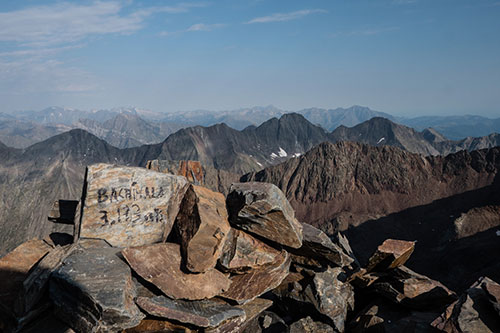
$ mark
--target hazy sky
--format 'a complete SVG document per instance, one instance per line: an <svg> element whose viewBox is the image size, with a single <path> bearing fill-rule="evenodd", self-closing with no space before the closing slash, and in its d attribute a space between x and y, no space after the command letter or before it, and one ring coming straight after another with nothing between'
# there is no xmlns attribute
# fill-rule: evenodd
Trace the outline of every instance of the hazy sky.
<svg viewBox="0 0 500 333"><path fill-rule="evenodd" d="M270 104L289 111L308 107L336 108L356 104L399 115L421 115L476 114L500 118L500 0L373 0L315 1L269 0L177 1L173 0L73 1L0 0L0 112L22 109L41 109L53 105L85 109L135 106L160 111L203 109L222 110Z"/></svg>

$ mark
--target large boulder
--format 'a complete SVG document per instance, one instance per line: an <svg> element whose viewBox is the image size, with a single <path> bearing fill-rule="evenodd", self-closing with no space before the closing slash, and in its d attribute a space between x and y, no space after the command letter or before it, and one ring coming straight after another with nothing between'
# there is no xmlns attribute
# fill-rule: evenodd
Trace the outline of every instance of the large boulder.
<svg viewBox="0 0 500 333"><path fill-rule="evenodd" d="M200 186L191 185L187 191L182 202L180 210L176 219L175 228L181 240L181 248L185 262L186 267L193 272L204 272L215 267L230 229L225 203L225 199L223 195Z"/></svg>
<svg viewBox="0 0 500 333"><path fill-rule="evenodd" d="M227 197L227 205L231 223L244 230L255 234L280 244L294 248L300 248L302 245L302 225L295 217L294 211L282 191L274 185L269 183L250 182L248 183L236 183L231 186L230 191Z"/></svg>
<svg viewBox="0 0 500 333"><path fill-rule="evenodd" d="M171 243L159 243L151 245L124 249L122 253L125 258L134 271L147 281L152 283L166 295L174 299L200 300L211 298L220 294L224 291L228 289L231 282L226 275L215 269L210 269L203 273L194 274L183 271L181 264L182 259L180 245Z"/></svg>
<svg viewBox="0 0 500 333"><path fill-rule="evenodd" d="M82 246L77 246L68 256L57 270L52 274L50 284L50 296L55 306L55 312L58 317L78 332L88 332L117 331L139 325L144 316L134 302L136 291L132 280L131 271L127 264L118 256L120 250L111 247L104 241L87 243L82 239Z"/></svg>
<svg viewBox="0 0 500 333"><path fill-rule="evenodd" d="M104 239L116 247L125 247L142 245L165 241L171 230L182 200L189 184L184 177L155 172L143 168L118 166L106 164L94 164L87 168L83 194L83 205L80 220L76 222L75 231L75 237Z"/></svg>

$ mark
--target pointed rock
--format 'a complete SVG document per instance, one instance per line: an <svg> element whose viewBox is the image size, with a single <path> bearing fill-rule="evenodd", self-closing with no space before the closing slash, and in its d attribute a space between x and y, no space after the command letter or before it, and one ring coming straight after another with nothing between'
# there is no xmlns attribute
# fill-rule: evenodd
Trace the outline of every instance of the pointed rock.
<svg viewBox="0 0 500 333"><path fill-rule="evenodd" d="M79 246L72 251L57 270L52 274L50 284L50 296L55 306L55 312L58 317L78 332L118 331L127 328L137 326L144 317L133 301L136 292L128 265L117 256L119 250L110 247L102 241L88 244L87 248Z"/></svg>
<svg viewBox="0 0 500 333"><path fill-rule="evenodd" d="M175 226L177 232L181 240L181 247L186 266L191 272L204 272L215 267L230 228L226 209L224 196L220 193L214 192L204 187L191 185L184 196L179 213L176 219Z"/></svg>
<svg viewBox="0 0 500 333"><path fill-rule="evenodd" d="M372 284L371 289L372 290L396 303L410 307L424 310L435 309L441 309L445 306L456 300L456 295L441 283L411 270L406 267L402 266L393 270L385 276L378 278L376 282Z"/></svg>
<svg viewBox="0 0 500 333"><path fill-rule="evenodd" d="M434 320L431 325L436 328L442 331L451 333L460 332L500 332L500 318L491 301L489 293L485 289L485 285L493 286L499 284L486 277L482 277L477 281L455 302L448 307L443 314Z"/></svg>
<svg viewBox="0 0 500 333"><path fill-rule="evenodd" d="M367 272L376 271L381 271L398 267L404 265L414 251L415 242L391 239L387 239L379 246L374 254L370 257L369 262L367 268L366 267Z"/></svg>
<svg viewBox="0 0 500 333"><path fill-rule="evenodd" d="M51 247L42 240L34 239L20 245L11 252L0 258L0 309L12 316L16 316L13 312L15 303L23 286L23 283L28 276L30 269L51 250Z"/></svg>
<svg viewBox="0 0 500 333"><path fill-rule="evenodd" d="M294 248L300 248L302 244L302 225L295 217L294 211L282 191L274 185L269 183L251 182L247 183L236 183L231 186L227 199L227 205L231 223L244 230L258 235L277 243Z"/></svg>
<svg viewBox="0 0 500 333"><path fill-rule="evenodd" d="M94 164L87 168L84 186L82 216L76 226L77 237L95 238L106 239L112 246L119 247L137 246L165 241L171 230L181 202L189 184L185 178L156 172L142 168L118 166L103 164Z"/></svg>
<svg viewBox="0 0 500 333"><path fill-rule="evenodd" d="M487 295L489 300L493 307L499 315L500 318L500 284L497 283L488 278L484 278L482 281L481 286L483 290L486 294Z"/></svg>
<svg viewBox="0 0 500 333"><path fill-rule="evenodd" d="M207 272L196 274L185 273L181 267L181 253L179 245L170 243L160 243L147 246L123 249L122 253L125 258L134 271L147 281L153 284L169 297L175 299L200 300L210 298L220 294L224 291L228 289L231 282L224 274L214 269L208 270Z"/></svg>
<svg viewBox="0 0 500 333"><path fill-rule="evenodd" d="M215 327L221 324L222 322L234 317L245 317L245 311L229 305L208 300L194 301L173 300L163 296L157 296L152 298L140 297L136 300L137 304L145 311L151 315L158 317L169 319L201 327Z"/></svg>
<svg viewBox="0 0 500 333"><path fill-rule="evenodd" d="M232 276L230 288L220 296L236 301L239 305L245 303L280 285L289 273L290 261L291 263L290 256L286 251L282 251L275 261L260 268L251 270L248 273Z"/></svg>
<svg viewBox="0 0 500 333"><path fill-rule="evenodd" d="M339 234L337 237L342 241L337 244L333 242L324 232L306 223L303 223L303 241L302 247L296 250L291 250L291 252L294 256L293 261L303 265L318 266L320 267L328 264L341 267L352 266L358 267L357 262L353 255L348 242L346 238ZM346 246L348 250L344 249Z"/></svg>
<svg viewBox="0 0 500 333"><path fill-rule="evenodd" d="M240 230L231 228L223 248L222 254L219 261L221 267L226 271L233 273L243 273L249 271L250 269L257 268L275 261L277 256L280 255L280 251L277 250L263 242Z"/></svg>

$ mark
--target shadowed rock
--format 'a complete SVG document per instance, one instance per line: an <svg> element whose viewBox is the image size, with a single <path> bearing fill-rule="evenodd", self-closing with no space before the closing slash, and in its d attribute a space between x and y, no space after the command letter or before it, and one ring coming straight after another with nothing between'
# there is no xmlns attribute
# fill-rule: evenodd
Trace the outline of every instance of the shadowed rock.
<svg viewBox="0 0 500 333"><path fill-rule="evenodd" d="M42 240L33 239L22 244L12 251L0 259L0 309L10 315L15 317L14 309L14 305L23 287L23 282L26 279L31 268L51 250L51 247Z"/></svg>
<svg viewBox="0 0 500 333"><path fill-rule="evenodd" d="M195 301L172 300L164 296L157 296L152 298L140 297L136 300L137 304L145 311L151 315L158 317L175 320L184 323L192 324L199 327L215 327L219 325L224 321L234 317L245 317L245 312L238 308L225 304L214 302L209 300Z"/></svg>
<svg viewBox="0 0 500 333"><path fill-rule="evenodd" d="M414 272L406 267L402 266L387 273L387 275L378 278L376 282L372 284L371 289L394 302L407 306L424 310L435 309L441 309L452 302L456 299L456 295L441 283Z"/></svg>
<svg viewBox="0 0 500 333"><path fill-rule="evenodd" d="M78 247L64 260L62 264L52 275L50 283L50 296L55 306L55 312L59 318L78 332L91 332L114 331L137 326L144 317L133 300L136 295L136 291L132 280L130 267L117 256L119 250L110 247L103 241L94 241Z"/></svg>
<svg viewBox="0 0 500 333"><path fill-rule="evenodd" d="M328 264L341 267L352 266L358 267L357 262L353 255L348 242L341 234L337 235L338 244L334 243L324 232L308 224L303 223L303 241L302 247L296 250L291 250L291 252L294 256L293 261L304 265L318 266L320 267Z"/></svg>
<svg viewBox="0 0 500 333"><path fill-rule="evenodd" d="M263 265L271 263L275 261L277 256L280 255L280 251L277 250L263 242L240 230L231 228L225 243L223 249L219 262L221 267L225 270L234 273L242 273L248 271L253 268L258 268Z"/></svg>
<svg viewBox="0 0 500 333"><path fill-rule="evenodd" d="M30 271L29 275L23 283L21 290L14 306L15 312L19 315L26 313L33 309L37 304L45 295L45 294L48 289L49 278L52 273L61 263L68 254L70 250L70 246L61 247L57 246L42 258Z"/></svg>
<svg viewBox="0 0 500 333"><path fill-rule="evenodd" d="M379 246L374 254L370 257L368 265L366 269L368 272L376 270L377 271L381 271L398 267L404 265L414 251L415 242L391 239L387 239Z"/></svg>
<svg viewBox="0 0 500 333"><path fill-rule="evenodd" d="M499 315L491 301L489 294L485 289L486 285L490 287L495 286L499 286L497 283L486 277L482 277L471 286L457 301L452 304L437 318L432 322L432 326L442 331L451 333L460 332L500 332L500 319Z"/></svg>
<svg viewBox="0 0 500 333"><path fill-rule="evenodd" d="M169 332L173 332L192 333L200 331L194 327L187 327L187 326L165 320L153 319L144 319L138 326L124 330L123 333L152 333Z"/></svg>
<svg viewBox="0 0 500 333"><path fill-rule="evenodd" d="M321 322L315 321L309 316L305 317L307 318L303 318L291 324L289 332L292 333L335 333L334 329L330 326L326 324Z"/></svg>
<svg viewBox="0 0 500 333"><path fill-rule="evenodd" d="M248 183L236 183L231 186L229 194L227 198L227 204L231 223L244 230L253 233L280 244L294 248L300 248L302 244L302 224L296 220L293 210L285 196L278 187L269 183L261 183L252 182Z"/></svg>
<svg viewBox="0 0 500 333"><path fill-rule="evenodd" d="M231 276L231 284L228 290L224 292L221 296L235 301L240 304L245 303L280 285L289 273L290 261L290 255L284 250L276 259L273 263L267 265L260 268L251 270L247 273Z"/></svg>
<svg viewBox="0 0 500 333"><path fill-rule="evenodd" d="M83 208L80 223L76 226L77 234L81 237L106 239L111 245L118 247L136 246L165 241L171 230L179 209L180 203L189 184L185 178L151 171L143 168L117 166L106 164L94 164L87 168L83 197Z"/></svg>
<svg viewBox="0 0 500 333"><path fill-rule="evenodd" d="M181 253L179 245L170 243L162 243L146 246L125 249L121 252L134 271L147 281L152 283L168 296L174 299L178 299L199 300L213 297L228 289L231 282L224 274L214 269L209 270L203 273L193 274L183 272L181 268Z"/></svg>
<svg viewBox="0 0 500 333"><path fill-rule="evenodd" d="M220 193L214 192L204 187L191 185L184 196L179 213L176 219L175 226L177 232L181 240L181 247L186 266L191 272L204 272L215 267L230 228L228 217L225 205L225 197Z"/></svg>

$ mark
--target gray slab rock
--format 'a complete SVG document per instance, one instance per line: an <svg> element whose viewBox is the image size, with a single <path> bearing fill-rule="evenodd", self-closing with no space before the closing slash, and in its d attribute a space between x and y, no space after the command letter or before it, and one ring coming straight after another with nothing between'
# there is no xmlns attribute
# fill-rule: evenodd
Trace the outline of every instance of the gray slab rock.
<svg viewBox="0 0 500 333"><path fill-rule="evenodd" d="M136 302L141 309L154 316L178 321L183 323L192 324L199 327L216 327L225 321L235 317L245 317L245 312L241 309L230 305L207 300L195 301L173 300L163 296L157 296L152 298L142 297L137 298Z"/></svg>
<svg viewBox="0 0 500 333"><path fill-rule="evenodd" d="M84 242L72 251L57 270L52 274L49 289L51 298L55 306L55 313L59 318L78 332L118 331L127 328L137 326L145 316L134 303L136 292L131 275L131 271L127 264L117 256L119 249L111 248L102 241L93 241L91 242Z"/></svg>
<svg viewBox="0 0 500 333"><path fill-rule="evenodd" d="M295 214L293 209L283 193L279 188L270 183L250 182L248 183L238 183L232 184L226 200L230 219L230 222L239 228L263 237L277 243L294 248L300 248L302 245L302 224L295 218Z"/></svg>
<svg viewBox="0 0 500 333"><path fill-rule="evenodd" d="M122 247L137 246L165 241L171 230L182 200L189 184L184 177L160 173L143 168L118 166L106 164L94 164L87 168L84 186L82 215L75 226L77 237L104 239L116 247Z"/></svg>

